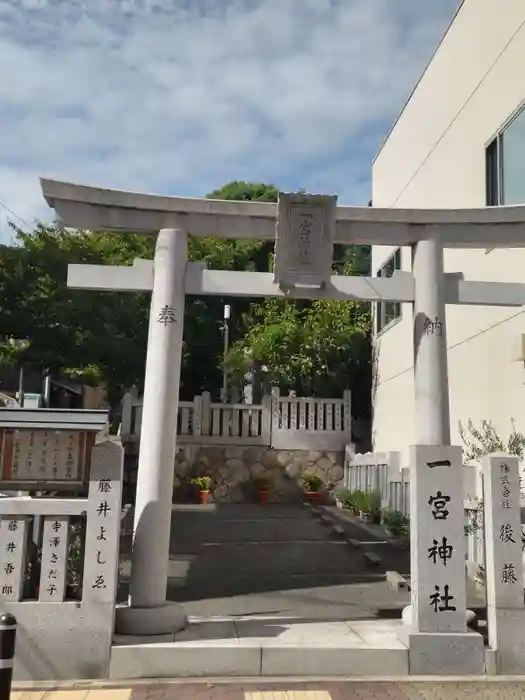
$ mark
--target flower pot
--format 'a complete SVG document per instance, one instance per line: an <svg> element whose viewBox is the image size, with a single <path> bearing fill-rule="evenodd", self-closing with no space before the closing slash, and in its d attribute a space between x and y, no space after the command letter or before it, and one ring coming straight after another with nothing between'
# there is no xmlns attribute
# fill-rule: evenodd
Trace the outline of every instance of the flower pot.
<svg viewBox="0 0 525 700"><path fill-rule="evenodd" d="M314 491L307 491L306 493L306 497L308 502L313 505L317 505L319 503L320 499L320 492Z"/></svg>
<svg viewBox="0 0 525 700"><path fill-rule="evenodd" d="M369 524L373 522L374 517L372 513L368 513L362 512L360 514L360 518L363 523L365 523Z"/></svg>
<svg viewBox="0 0 525 700"><path fill-rule="evenodd" d="M268 504L269 498L269 490L267 489L260 489L258 493L259 497L259 502L262 504Z"/></svg>
<svg viewBox="0 0 525 700"><path fill-rule="evenodd" d="M200 490L199 494L200 500L200 504L204 505L207 504L208 500L209 490Z"/></svg>

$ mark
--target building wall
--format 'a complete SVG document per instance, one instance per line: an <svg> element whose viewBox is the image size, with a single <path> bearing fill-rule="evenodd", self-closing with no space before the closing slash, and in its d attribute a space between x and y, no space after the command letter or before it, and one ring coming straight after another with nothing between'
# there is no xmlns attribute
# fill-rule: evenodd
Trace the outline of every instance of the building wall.
<svg viewBox="0 0 525 700"><path fill-rule="evenodd" d="M480 207L485 205L485 146L525 99L525 3L521 0L465 0L449 30L373 165L373 206L428 208ZM525 433L525 374L523 362L515 361L520 353L521 334L525 332L525 310L449 306L447 310L452 440L459 445L458 421L491 419L501 434L509 435L511 417L515 419ZM404 305L401 320L378 337L378 380L376 389L373 438L375 450L401 450L407 456L407 446L414 441L412 318L411 305ZM460 271L471 280L525 282L525 250L504 250L484 251L446 250L445 267L447 272ZM372 256L373 273L393 249L375 246ZM403 269L410 270L411 250L403 249Z"/></svg>

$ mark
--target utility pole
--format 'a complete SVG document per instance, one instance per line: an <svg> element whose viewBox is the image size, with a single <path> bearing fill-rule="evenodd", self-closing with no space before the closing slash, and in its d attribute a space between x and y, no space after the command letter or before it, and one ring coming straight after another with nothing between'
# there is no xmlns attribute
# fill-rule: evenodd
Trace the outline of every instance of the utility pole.
<svg viewBox="0 0 525 700"><path fill-rule="evenodd" d="M228 398L228 380L226 362L226 358L229 347L229 322L231 315L231 306L225 304L223 318L224 323L222 328L223 332L224 347L223 352L223 372L222 395L222 402L227 404Z"/></svg>

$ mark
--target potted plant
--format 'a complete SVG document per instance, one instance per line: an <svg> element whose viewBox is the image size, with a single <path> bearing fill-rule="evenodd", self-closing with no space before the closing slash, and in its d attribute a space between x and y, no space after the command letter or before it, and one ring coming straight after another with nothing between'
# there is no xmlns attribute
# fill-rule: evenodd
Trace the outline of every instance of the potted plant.
<svg viewBox="0 0 525 700"><path fill-rule="evenodd" d="M354 503L354 493L347 488L343 487L338 489L336 493L336 503L339 508L350 511L355 512Z"/></svg>
<svg viewBox="0 0 525 700"><path fill-rule="evenodd" d="M380 513L380 498L379 494L373 491L365 491L359 493L359 497L355 501L356 492L354 496L355 507L359 510L360 519L365 523L373 523L378 517Z"/></svg>
<svg viewBox="0 0 525 700"><path fill-rule="evenodd" d="M409 534L409 518L399 511L393 510L386 510L382 516L382 520L387 536L402 544L406 542Z"/></svg>
<svg viewBox="0 0 525 700"><path fill-rule="evenodd" d="M260 504L267 504L269 499L269 482L267 478L263 477L258 477L253 480L253 484L254 488L257 492L258 497Z"/></svg>
<svg viewBox="0 0 525 700"><path fill-rule="evenodd" d="M366 493L360 490L354 491L349 491L346 497L345 502L345 507L352 512L353 515L358 516L366 509Z"/></svg>
<svg viewBox="0 0 525 700"><path fill-rule="evenodd" d="M365 492L361 490L357 490L349 493L348 500L348 509L356 516L360 516L360 513L364 510L365 506L366 496Z"/></svg>
<svg viewBox="0 0 525 700"><path fill-rule="evenodd" d="M304 475L302 479L308 501L313 504L317 504L320 499L320 493L323 483L322 479L316 475L308 473Z"/></svg>
<svg viewBox="0 0 525 700"><path fill-rule="evenodd" d="M199 490L200 503L204 506L207 502L210 490L212 482L211 477L207 476L201 476L191 479L190 483L198 488Z"/></svg>

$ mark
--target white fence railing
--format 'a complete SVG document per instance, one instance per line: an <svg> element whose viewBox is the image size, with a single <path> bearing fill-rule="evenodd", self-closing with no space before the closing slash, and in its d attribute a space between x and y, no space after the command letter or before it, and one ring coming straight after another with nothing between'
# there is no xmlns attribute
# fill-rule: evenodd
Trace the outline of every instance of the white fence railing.
<svg viewBox="0 0 525 700"><path fill-rule="evenodd" d="M265 396L261 405L212 403L208 392L194 398L192 402L183 401L179 403L177 431L180 444L241 445L265 445L280 449L309 449L342 451L351 440L351 394L346 390L342 399L327 399L292 397L282 397L274 390L271 396ZM142 401L134 390L123 398L121 435L123 442L130 443L139 441L142 421Z"/></svg>
<svg viewBox="0 0 525 700"><path fill-rule="evenodd" d="M0 613L11 612L17 619L19 628L14 673L16 680L59 680L63 679L107 677L114 626L115 602L118 577L119 543L122 491L123 451L121 444L108 440L94 446L92 453L88 499L0 498Z"/></svg>
<svg viewBox="0 0 525 700"><path fill-rule="evenodd" d="M354 454L351 447L346 450L344 484L350 491L373 491L380 494L382 508L401 512L410 517L410 473L408 468L401 467L401 452ZM463 476L465 503L465 533L467 549L467 560L472 569L480 565L484 567L484 538L482 516L482 510L475 506L476 498L480 498L480 482L476 481L476 468L466 464L463 468Z"/></svg>
<svg viewBox="0 0 525 700"><path fill-rule="evenodd" d="M382 507L401 512L410 517L410 473L408 468L401 467L401 452L354 454L350 445L345 453L345 464L344 485L352 491L374 491L380 494ZM463 465L463 483L465 507L465 531L467 558L467 565L470 575L476 575L481 567L485 568L485 549L482 498L482 479L479 467L472 465ZM525 473L525 465L520 465L522 489L521 493L522 509L525 504L525 493L523 488Z"/></svg>
<svg viewBox="0 0 525 700"><path fill-rule="evenodd" d="M400 452L354 454L350 445L346 450L345 463L344 485L352 491L374 491L380 495L382 507L399 511L408 516L410 511L409 494L409 480L408 469L400 468Z"/></svg>

